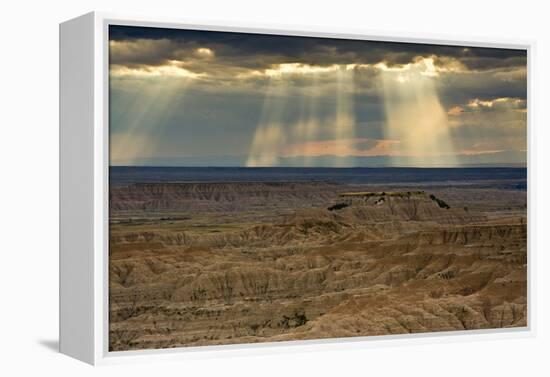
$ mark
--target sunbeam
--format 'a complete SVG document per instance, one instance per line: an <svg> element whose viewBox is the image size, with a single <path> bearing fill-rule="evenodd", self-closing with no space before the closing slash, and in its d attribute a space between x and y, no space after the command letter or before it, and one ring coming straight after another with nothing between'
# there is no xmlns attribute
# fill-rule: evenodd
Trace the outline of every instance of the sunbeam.
<svg viewBox="0 0 550 377"><path fill-rule="evenodd" d="M319 97L320 93L319 76L319 72L313 72L308 75L309 81L309 85L306 92L301 94L300 101L300 115L297 123L294 124L294 132L295 136L294 140L298 142L298 144L304 146L316 139L320 128L320 120L318 115L319 107ZM301 156L301 160L302 166L311 166L313 157L307 150L303 149L297 154Z"/></svg>
<svg viewBox="0 0 550 377"><path fill-rule="evenodd" d="M349 155L355 135L354 96L353 67L344 65L336 66L307 68L306 66L296 66L291 64L284 70L280 69L270 74L269 86L266 93L261 118L252 141L246 166L274 166L281 162L281 157L289 157L301 166L314 166L319 154L315 147L316 143L323 134L337 141L338 150L330 152L346 159L334 159L329 163L333 166L352 165L354 157ZM331 89L335 91L335 102L328 104L328 108L321 108L322 99L330 99ZM295 106L298 113L294 120L288 119L291 106ZM297 88L292 84L297 77L305 83L303 87ZM296 104L284 99L291 94L297 99Z"/></svg>
<svg viewBox="0 0 550 377"><path fill-rule="evenodd" d="M387 139L397 140L392 149L392 164L407 166L426 166L431 161L437 161L440 166L457 166L458 162L455 156L455 151L451 140L450 127L446 113L439 100L438 94L433 81L433 76L438 74L431 69L433 66L422 61L399 68L388 68L384 65L380 66L386 117L386 124L384 130Z"/></svg>
<svg viewBox="0 0 550 377"><path fill-rule="evenodd" d="M122 114L117 114L111 111L111 126L114 130L111 137L115 142L110 143L110 159L115 164L134 164L145 157L153 157L159 148L159 143L164 134L165 121L173 106L182 106L185 93L190 82L191 78L148 78L146 84L143 80L137 83L131 95L126 94L130 99L128 109L132 109ZM120 117L125 119L123 130L117 131L117 121ZM118 98L111 98L115 102Z"/></svg>
<svg viewBox="0 0 550 377"><path fill-rule="evenodd" d="M525 328L530 321L527 235L529 222L528 121L532 114L528 87L531 78L529 45L435 44L404 38L375 38L345 35L214 29L155 23L147 26L109 25L109 110L107 142L110 147L107 200L108 278L108 318L105 347L116 353L155 349L350 337L363 337L430 332ZM61 83L61 124L63 191L75 190L74 180L90 170L76 165L83 155L75 147L87 130L75 130L74 101L65 100L75 93L73 76L79 62L72 53L80 51L70 37L62 45L73 49L59 55L68 71ZM90 22L85 18L62 24L63 31L79 30ZM70 202L78 193L66 199L66 223L80 216ZM80 245L71 238L65 254L72 255Z"/></svg>
<svg viewBox="0 0 550 377"><path fill-rule="evenodd" d="M336 71L337 89L336 114L334 128L334 139L342 141L341 146L337 152L339 156L347 156L353 147L352 143L355 137L354 93L354 72L353 67L344 66ZM338 162L339 160L333 158L333 165L336 166L340 165L353 166L354 156L348 156L345 161Z"/></svg>
<svg viewBox="0 0 550 377"><path fill-rule="evenodd" d="M286 135L282 118L288 99L289 84L284 77L270 77L264 100L261 116L253 138L246 163L246 167L268 167L276 165L279 160L279 152L286 142Z"/></svg>

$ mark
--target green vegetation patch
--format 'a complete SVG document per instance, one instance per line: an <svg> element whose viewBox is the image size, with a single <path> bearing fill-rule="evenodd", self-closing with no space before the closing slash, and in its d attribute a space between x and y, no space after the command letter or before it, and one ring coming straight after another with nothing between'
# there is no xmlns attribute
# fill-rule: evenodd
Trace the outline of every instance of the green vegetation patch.
<svg viewBox="0 0 550 377"><path fill-rule="evenodd" d="M349 206L349 204L347 203L338 203L326 208L330 211L340 210Z"/></svg>
<svg viewBox="0 0 550 377"><path fill-rule="evenodd" d="M446 202L441 199L437 198L435 195L431 194L429 196L431 200L436 202L440 208L449 209L450 209L450 207Z"/></svg>
<svg viewBox="0 0 550 377"><path fill-rule="evenodd" d="M351 192L341 193L339 197L368 197L381 196L398 197L402 198L414 196L424 196L427 194L423 191L397 191L393 192Z"/></svg>

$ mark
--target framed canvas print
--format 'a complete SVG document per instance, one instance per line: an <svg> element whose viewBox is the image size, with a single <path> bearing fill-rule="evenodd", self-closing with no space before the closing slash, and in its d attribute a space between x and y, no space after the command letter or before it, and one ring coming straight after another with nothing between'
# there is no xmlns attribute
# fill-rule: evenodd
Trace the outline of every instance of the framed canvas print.
<svg viewBox="0 0 550 377"><path fill-rule="evenodd" d="M429 336L493 337L532 333L528 201L529 56L532 44L495 41L452 41L422 37L365 35L355 31L262 29L237 25L203 25L90 13L60 25L61 158L60 351L93 364L126 358L233 351L248 352L258 349L335 346L357 341L418 341Z"/></svg>

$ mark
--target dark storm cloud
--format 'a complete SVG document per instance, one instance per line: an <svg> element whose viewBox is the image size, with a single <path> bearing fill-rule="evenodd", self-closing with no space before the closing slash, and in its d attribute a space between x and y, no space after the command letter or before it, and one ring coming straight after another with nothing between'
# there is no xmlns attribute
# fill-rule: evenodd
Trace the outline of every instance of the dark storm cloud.
<svg viewBox="0 0 550 377"><path fill-rule="evenodd" d="M354 123L354 137L360 140L369 140L356 149L361 152L374 147L376 140L387 139L388 94L384 89L384 77L391 77L394 83L400 74L415 76L412 83L403 85L395 95L419 95L414 90L414 80L426 80L452 125L451 136L457 151L491 152L498 151L523 151L526 147L526 103L527 89L526 51L518 50L285 36L116 26L110 28L110 64L111 103L110 125L113 147L121 151L119 163L139 164L244 165L258 126L267 121L280 123L282 134L289 135L310 117L316 122L316 130L310 141L328 142L335 139L334 129L339 97L343 95ZM280 65L291 65L290 70L279 76ZM270 105L277 117L264 116ZM343 74L349 80L338 86ZM427 66L423 59L433 62L433 66ZM327 156L327 164L336 157ZM318 69L317 74L310 74L312 69Z"/></svg>
<svg viewBox="0 0 550 377"><path fill-rule="evenodd" d="M277 63L294 62L315 65L346 64L374 64L383 62L389 67L411 63L418 56L436 56L435 64L442 63L441 57L454 58L471 70L485 70L506 67L517 67L526 65L526 51L522 50L405 43L305 37L241 33L132 27L124 26L110 26L110 37L112 41L125 42L149 40L157 42L147 47L147 43L135 54L111 55L112 62L122 64L160 64L169 59L183 59L193 55L193 51L200 47L210 48L215 51L217 59L222 61L227 65L236 65L251 68L265 68Z"/></svg>
<svg viewBox="0 0 550 377"><path fill-rule="evenodd" d="M492 73L448 74L441 78L438 84L439 97L441 102L445 107L449 107L465 103L472 99L517 98L526 99L527 95L527 83L525 77L511 80L504 80L498 77L498 73Z"/></svg>

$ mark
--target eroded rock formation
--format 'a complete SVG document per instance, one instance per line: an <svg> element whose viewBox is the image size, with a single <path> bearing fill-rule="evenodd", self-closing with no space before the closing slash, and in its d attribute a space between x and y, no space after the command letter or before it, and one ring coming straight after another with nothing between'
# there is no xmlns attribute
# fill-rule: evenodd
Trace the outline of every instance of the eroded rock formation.
<svg viewBox="0 0 550 377"><path fill-rule="evenodd" d="M525 326L527 322L526 281L527 256L525 215L520 203L503 214L490 202L485 208L468 193L450 195L451 199L425 191L349 192L349 188L327 183L275 183L152 184L118 188L111 192L110 277L110 349L116 350L289 340ZM346 205L330 209L341 202Z"/></svg>

